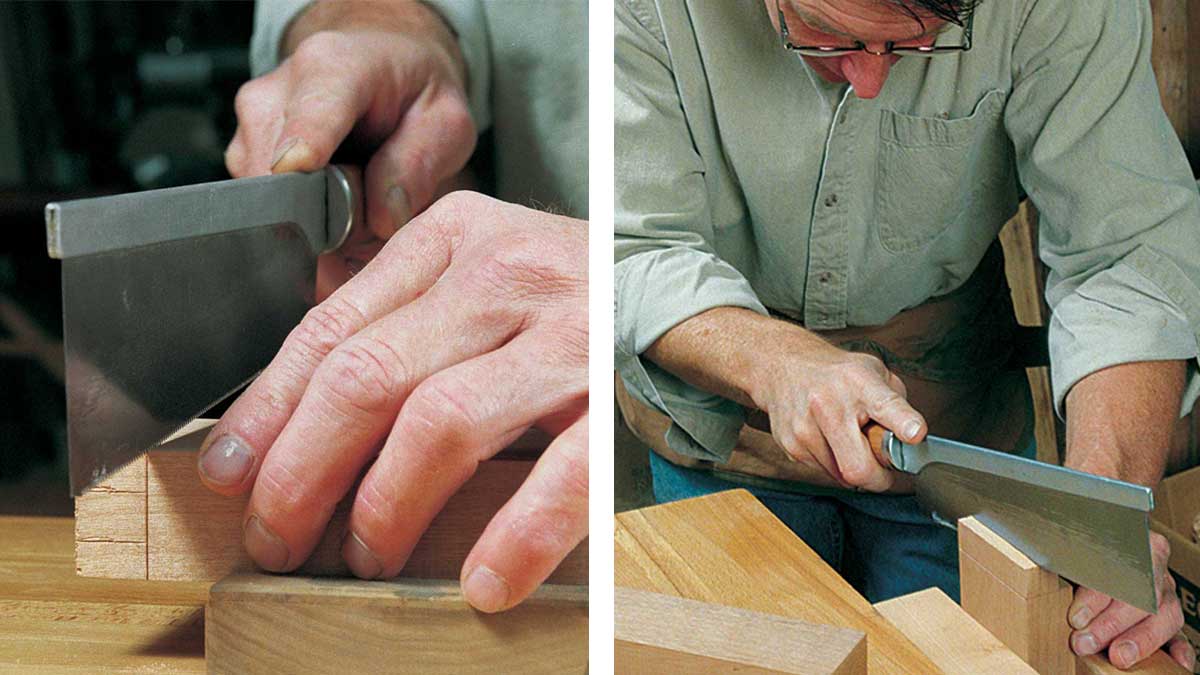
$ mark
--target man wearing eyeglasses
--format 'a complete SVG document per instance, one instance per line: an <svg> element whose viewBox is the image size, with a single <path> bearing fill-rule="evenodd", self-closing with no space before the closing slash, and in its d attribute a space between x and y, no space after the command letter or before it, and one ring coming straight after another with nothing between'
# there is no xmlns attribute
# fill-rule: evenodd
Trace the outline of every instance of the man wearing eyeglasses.
<svg viewBox="0 0 1200 675"><path fill-rule="evenodd" d="M935 584L957 598L955 536L919 508L902 479L874 459L861 428L873 420L913 443L932 433L1028 455L1032 453L1032 412L1023 371L1013 366L1016 329L996 234L1026 194L1041 212L1040 256L1050 270L1045 293L1054 313L1048 333L1056 408L1067 420L1067 466L1152 486L1162 477L1172 423L1196 400L1200 285L1200 194L1161 106L1150 64L1150 18L1147 0L770 0L732 3L695 0L617 0L616 43L616 352L621 410L634 433L650 446L655 495L661 502L746 485L873 602ZM1176 635L1183 619L1167 567L1166 541L1155 534L1152 543L1162 604L1154 616L1081 587L1070 610L1073 649L1082 655L1104 651L1118 667L1129 667L1165 644L1176 661L1190 668L1195 652Z"/></svg>

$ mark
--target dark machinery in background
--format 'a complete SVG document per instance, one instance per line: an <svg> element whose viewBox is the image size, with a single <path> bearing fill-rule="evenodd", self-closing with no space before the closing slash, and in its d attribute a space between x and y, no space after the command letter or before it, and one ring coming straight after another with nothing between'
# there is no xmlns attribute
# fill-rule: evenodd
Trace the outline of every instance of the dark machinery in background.
<svg viewBox="0 0 1200 675"><path fill-rule="evenodd" d="M232 103L238 87L248 78L248 46L252 28L253 5L248 2L81 2L0 3L0 221L5 236L0 237L0 493L17 491L17 479L66 493L64 403L62 384L59 264L46 256L43 208L47 201L224 179L223 150L237 126Z"/></svg>

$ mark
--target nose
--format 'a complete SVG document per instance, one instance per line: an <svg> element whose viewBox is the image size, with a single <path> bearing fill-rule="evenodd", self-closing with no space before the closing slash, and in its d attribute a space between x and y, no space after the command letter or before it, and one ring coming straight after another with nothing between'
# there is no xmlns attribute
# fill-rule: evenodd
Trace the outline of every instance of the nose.
<svg viewBox="0 0 1200 675"><path fill-rule="evenodd" d="M859 52L846 57L843 63L843 75L851 83L857 96L863 99L871 99L876 97L882 89L890 71L891 65L895 62L895 57L890 55L882 55Z"/></svg>

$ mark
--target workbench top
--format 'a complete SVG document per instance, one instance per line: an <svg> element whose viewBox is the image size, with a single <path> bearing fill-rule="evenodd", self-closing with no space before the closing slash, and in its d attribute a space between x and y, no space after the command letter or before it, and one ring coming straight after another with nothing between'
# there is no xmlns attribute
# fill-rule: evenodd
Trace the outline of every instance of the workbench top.
<svg viewBox="0 0 1200 675"><path fill-rule="evenodd" d="M0 516L0 671L30 673L85 673L204 672L203 606L208 594L209 583L134 581L77 577L75 573L73 518Z"/></svg>

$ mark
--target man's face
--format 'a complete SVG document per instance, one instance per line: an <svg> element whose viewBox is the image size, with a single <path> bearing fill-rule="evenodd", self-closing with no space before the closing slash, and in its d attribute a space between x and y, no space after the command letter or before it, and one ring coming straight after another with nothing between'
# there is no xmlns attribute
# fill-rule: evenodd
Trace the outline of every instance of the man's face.
<svg viewBox="0 0 1200 675"><path fill-rule="evenodd" d="M869 51L884 52L887 42L894 42L897 47L934 44L939 32L947 26L947 22L936 17L922 16L920 23L902 8L886 0L778 0L789 30L789 40L792 44L806 46L852 46L857 42L863 42ZM850 82L859 98L872 99L880 92L892 66L900 57L895 55L882 56L863 52L856 52L848 55L829 57L803 57L812 69L823 78L832 82ZM777 22L776 0L765 0L773 24Z"/></svg>

